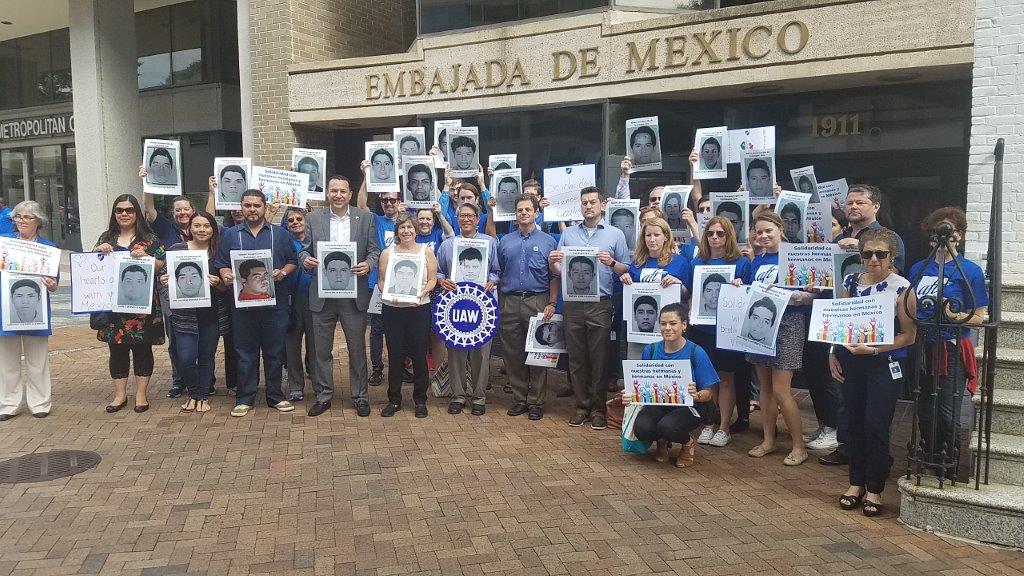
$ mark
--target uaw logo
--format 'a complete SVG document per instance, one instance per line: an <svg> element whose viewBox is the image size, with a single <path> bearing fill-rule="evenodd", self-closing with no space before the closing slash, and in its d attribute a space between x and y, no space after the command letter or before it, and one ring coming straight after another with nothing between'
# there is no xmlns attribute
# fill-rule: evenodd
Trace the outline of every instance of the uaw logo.
<svg viewBox="0 0 1024 576"><path fill-rule="evenodd" d="M498 314L497 301L494 295L485 291L482 286L471 282L460 282L457 289L453 291L442 291L439 297L435 300L433 309L434 331L439 335L446 345L465 350L478 348L491 340L497 328L498 322Z"/></svg>

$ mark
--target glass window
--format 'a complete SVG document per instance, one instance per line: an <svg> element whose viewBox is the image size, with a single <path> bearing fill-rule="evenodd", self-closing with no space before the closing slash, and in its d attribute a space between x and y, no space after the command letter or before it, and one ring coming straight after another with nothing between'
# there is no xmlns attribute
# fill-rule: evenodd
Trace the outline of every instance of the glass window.
<svg viewBox="0 0 1024 576"><path fill-rule="evenodd" d="M70 41L68 28L50 33L51 41L51 60L52 64L51 73L51 93L53 101L67 101L72 99L72 70L70 54Z"/></svg>
<svg viewBox="0 0 1024 576"><path fill-rule="evenodd" d="M11 206L23 201L26 197L27 161L25 150L9 149L0 151L0 192Z"/></svg>
<svg viewBox="0 0 1024 576"><path fill-rule="evenodd" d="M136 46L138 58L138 76L140 89L168 86L172 83L171 68L171 56L170 11L169 7L141 12L136 15Z"/></svg>
<svg viewBox="0 0 1024 576"><path fill-rule="evenodd" d="M46 33L21 38L17 40L19 52L20 73L18 80L20 86L21 106L29 106L44 104L50 102L51 87L50 80L50 52L49 37Z"/></svg>
<svg viewBox="0 0 1024 576"><path fill-rule="evenodd" d="M419 30L421 34L440 32L546 16L604 7L611 5L611 0L419 0Z"/></svg>
<svg viewBox="0 0 1024 576"><path fill-rule="evenodd" d="M18 77L18 51L16 41L9 41L7 42L0 42L0 109L14 108L19 105L20 100L18 89L19 84Z"/></svg>
<svg viewBox="0 0 1024 576"><path fill-rule="evenodd" d="M206 26L206 12L207 4L203 2L195 2L172 6L171 30L172 34L171 45L173 51L171 55L172 79L175 85L201 82L204 76L203 71L203 37Z"/></svg>

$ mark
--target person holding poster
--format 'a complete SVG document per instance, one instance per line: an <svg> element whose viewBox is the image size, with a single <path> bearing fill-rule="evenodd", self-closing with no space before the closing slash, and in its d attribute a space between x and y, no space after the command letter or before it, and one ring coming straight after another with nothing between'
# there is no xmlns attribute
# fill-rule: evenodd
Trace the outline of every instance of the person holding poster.
<svg viewBox="0 0 1024 576"><path fill-rule="evenodd" d="M903 388L901 381L904 367L908 370L913 369L906 364L907 349L916 339L915 313L917 302L914 292L907 289L911 283L895 271L894 261L900 245L894 232L884 229L871 229L864 232L859 239L864 272L846 276L837 290L837 298L865 297L886 292L895 292L897 296L895 308L891 313L895 318L896 332L891 345L858 344L832 347L829 363L833 378L841 383L846 421L845 447L849 463L849 486L839 501L841 509L850 510L860 506L865 516L877 516L882 510L881 496L893 462L890 450L890 431L897 401Z"/></svg>
<svg viewBox="0 0 1024 576"><path fill-rule="evenodd" d="M678 254L678 249L666 221L659 217L647 218L641 227L642 238L631 258L628 270L619 276L620 282L625 285L636 283L659 283L664 288L677 284L681 299L686 293L686 286L689 282L690 260L685 254ZM643 348L642 344L629 343L627 347L627 358L634 359L638 357ZM656 307L649 331L654 332L653 320L660 307ZM635 320L637 311L633 309Z"/></svg>
<svg viewBox="0 0 1024 576"><path fill-rule="evenodd" d="M489 378L489 354L492 342L489 340L480 347L473 349L464 349L446 346L452 390L452 399L448 407L448 414L459 414L468 402L472 404L471 413L476 416L484 415L486 408L486 389ZM480 207L473 203L465 203L458 208L458 216L460 235L443 241L438 253L436 274L438 283L444 291L452 291L457 289L456 279L452 276L457 241L461 238L487 242L487 269L480 271L485 273L485 290L489 292L494 289L500 278L500 271L497 253L497 245L493 237L477 232ZM482 261L478 260L478 266L482 265ZM478 251L477 247L468 249Z"/></svg>
<svg viewBox="0 0 1024 576"><path fill-rule="evenodd" d="M385 296L382 302L382 319L388 350L388 402L381 411L381 417L391 417L402 408L402 385L405 357L411 358L413 369L413 399L416 418L425 418L429 414L426 405L429 375L426 358L430 343L431 323L431 303L430 294L437 282L437 259L425 244L416 244L416 225L412 216L402 213L395 220L395 243L380 254L379 266L381 286L389 286L389 274L399 274L398 266L390 266L390 260L407 261L420 260L425 266L421 284L413 289L417 298L415 302L404 302Z"/></svg>
<svg viewBox="0 0 1024 576"><path fill-rule="evenodd" d="M285 357L286 376L288 380L288 400L293 403L304 399L306 379L314 380L316 350L313 323L313 317L308 297L309 290L315 272L300 266L291 277L290 286L292 296L289 314L289 325L286 334ZM293 236L293 246L297 255L302 251L307 235L306 225L307 213L303 208L288 207L282 218L282 223ZM303 356L303 346L306 352Z"/></svg>
<svg viewBox="0 0 1024 576"><path fill-rule="evenodd" d="M225 285L232 286L237 280L244 287L254 280L250 278L236 278L232 265L232 252L270 251L270 269L265 271L269 279L255 281L251 292L267 291L270 277L274 282L275 304L270 306L242 307L236 306L232 312L233 337L238 356L238 388L236 392L235 405L230 414L234 417L244 417L253 409L258 389L258 372L261 354L264 366L267 404L283 413L293 411L295 407L285 399L281 386L282 370L285 354L285 336L288 324L290 289L287 277L296 270L296 256L291 234L284 229L266 221L266 199L259 190L247 190L242 198L243 223L230 228L224 233L218 249L215 265Z"/></svg>
<svg viewBox="0 0 1024 576"><path fill-rule="evenodd" d="M136 390L134 412L141 413L149 409L148 387L154 366L152 346L165 343L164 323L159 299L153 299L150 314L125 314L112 312L95 314L89 323L93 326L98 326L97 339L108 344L110 357L109 366L114 388L114 399L106 408L107 413L118 412L127 405L127 390L129 370L133 359L137 386ZM151 257L155 259L155 272L160 273L164 268L165 248L142 215L142 209L134 195L124 194L114 199L107 230L100 235L94 250L108 255L115 252L126 253L136 259Z"/></svg>
<svg viewBox="0 0 1024 576"><path fill-rule="evenodd" d="M770 204L774 202L774 189L775 185L774 168L774 149L744 152L741 162L743 187L748 193L752 204Z"/></svg>
<svg viewBox="0 0 1024 576"><path fill-rule="evenodd" d="M31 414L38 418L46 418L52 409L48 346L48 339L52 331L47 312L45 325L33 330L5 330L0 327L0 422L11 419L20 412L23 397ZM27 200L19 203L11 210L12 218L16 231L8 233L3 236L41 244L47 246L55 246L52 242L38 233L47 221L41 206L35 201ZM37 300L38 315L44 305L49 311L49 297L36 291L38 284L34 284L32 288L16 286L18 282L12 282L9 290L10 300L4 299L0 302L0 318L5 319L20 305L18 295L23 295L26 301ZM59 278L43 276L39 278L49 294L57 291ZM9 272L0 272L0 286L6 287L8 283L3 279ZM22 358L27 371L22 379ZM3 301L10 302L10 307L4 305Z"/></svg>
<svg viewBox="0 0 1024 576"><path fill-rule="evenodd" d="M694 382L686 383L687 390L695 404L713 402L719 380L712 362L703 348L684 337L687 329L688 317L686 308L682 304L674 303L665 306L660 312L659 321L662 340L643 347L642 360L660 360L689 361ZM658 462L667 462L672 443L680 443L680 450L674 462L677 468L693 466L696 443L691 434L701 425L701 418L694 408L687 406L643 406L634 423L633 432L637 439L643 442L656 444L654 459ZM623 405L629 405L634 399L627 382L622 398Z"/></svg>
<svg viewBox="0 0 1024 576"><path fill-rule="evenodd" d="M614 314L612 307L613 277L627 272L629 256L622 230L602 224L604 201L601 189L590 186L579 191L583 222L566 228L560 237L558 249L551 252L548 259L552 272L560 276L567 265L563 248L570 247L596 248L600 268L598 275L599 286L598 301L588 302L565 301L564 306L566 341L576 407L574 416L569 420L569 426L578 427L590 420L592 429L599 430L607 427L606 410L607 382L604 374L609 340Z"/></svg>
<svg viewBox="0 0 1024 576"><path fill-rule="evenodd" d="M144 193L152 194L181 195L181 166L179 161L180 145L179 141L146 139L144 143L144 154L143 163L146 167L147 173L143 180Z"/></svg>

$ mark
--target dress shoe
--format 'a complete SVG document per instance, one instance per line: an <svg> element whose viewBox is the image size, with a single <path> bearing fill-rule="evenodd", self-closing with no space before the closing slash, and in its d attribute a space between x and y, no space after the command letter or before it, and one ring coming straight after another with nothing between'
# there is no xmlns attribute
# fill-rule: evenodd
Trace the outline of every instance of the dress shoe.
<svg viewBox="0 0 1024 576"><path fill-rule="evenodd" d="M395 413L401 409L400 405L392 403L388 403L381 411L381 417L392 417Z"/></svg>
<svg viewBox="0 0 1024 576"><path fill-rule="evenodd" d="M825 465L844 465L848 464L848 457L841 447L832 452L818 458L818 463Z"/></svg>
<svg viewBox="0 0 1024 576"><path fill-rule="evenodd" d="M730 425L729 430L730 434L735 434L750 429L750 424L749 419L738 419Z"/></svg>
<svg viewBox="0 0 1024 576"><path fill-rule="evenodd" d="M449 404L449 405L447 410L449 414L456 415L462 412L465 403L454 401Z"/></svg>
<svg viewBox="0 0 1024 576"><path fill-rule="evenodd" d="M583 425L590 418L588 414L584 413L576 413L567 423L572 427L579 427Z"/></svg>
<svg viewBox="0 0 1024 576"><path fill-rule="evenodd" d="M148 404L136 404L133 409L135 413L140 413L140 414L145 412L149 409L150 405Z"/></svg>
<svg viewBox="0 0 1024 576"><path fill-rule="evenodd" d="M127 404L127 398L119 404L110 404L105 407L105 411L108 413L115 413L119 411L124 408Z"/></svg>
<svg viewBox="0 0 1024 576"><path fill-rule="evenodd" d="M542 419L543 415L543 410L542 406L538 405L530 405L529 408L529 414L528 419L534 421Z"/></svg>
<svg viewBox="0 0 1024 576"><path fill-rule="evenodd" d="M32 413L33 417L38 418L46 418L49 414L49 412L39 412L37 413Z"/></svg>
<svg viewBox="0 0 1024 576"><path fill-rule="evenodd" d="M529 411L529 407L524 403L517 403L507 410L507 415L512 416L518 416L526 413Z"/></svg>
<svg viewBox="0 0 1024 576"><path fill-rule="evenodd" d="M428 410L426 404L415 404L415 418L426 418L428 415Z"/></svg>
<svg viewBox="0 0 1024 576"><path fill-rule="evenodd" d="M356 404L356 412L359 417L368 417L370 414L370 406L367 400L359 400Z"/></svg>
<svg viewBox="0 0 1024 576"><path fill-rule="evenodd" d="M372 386L378 386L382 384L383 380L383 369L374 369L368 379L368 383Z"/></svg>
<svg viewBox="0 0 1024 576"><path fill-rule="evenodd" d="M486 413L486 406L483 404L473 404L471 411L471 414L475 416L480 416Z"/></svg>
<svg viewBox="0 0 1024 576"><path fill-rule="evenodd" d="M591 419L591 428L595 430L602 430L606 429L607 425L606 418L604 414L594 414Z"/></svg>
<svg viewBox="0 0 1024 576"><path fill-rule="evenodd" d="M15 417L17 415L15 414L0 414L0 422L6 421L11 419Z"/></svg>
<svg viewBox="0 0 1024 576"><path fill-rule="evenodd" d="M308 411L308 416L313 417L319 416L331 407L331 402L329 401L325 402L317 401L311 405Z"/></svg>

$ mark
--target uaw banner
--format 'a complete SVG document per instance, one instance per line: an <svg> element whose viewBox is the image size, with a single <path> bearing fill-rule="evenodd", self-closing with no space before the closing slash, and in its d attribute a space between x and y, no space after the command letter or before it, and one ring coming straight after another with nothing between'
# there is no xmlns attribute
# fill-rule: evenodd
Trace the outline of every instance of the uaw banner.
<svg viewBox="0 0 1024 576"><path fill-rule="evenodd" d="M459 282L455 291L442 291L433 306L433 329L446 345L465 350L476 349L490 341L498 328L498 303L493 293L486 292L481 285L470 282Z"/></svg>

